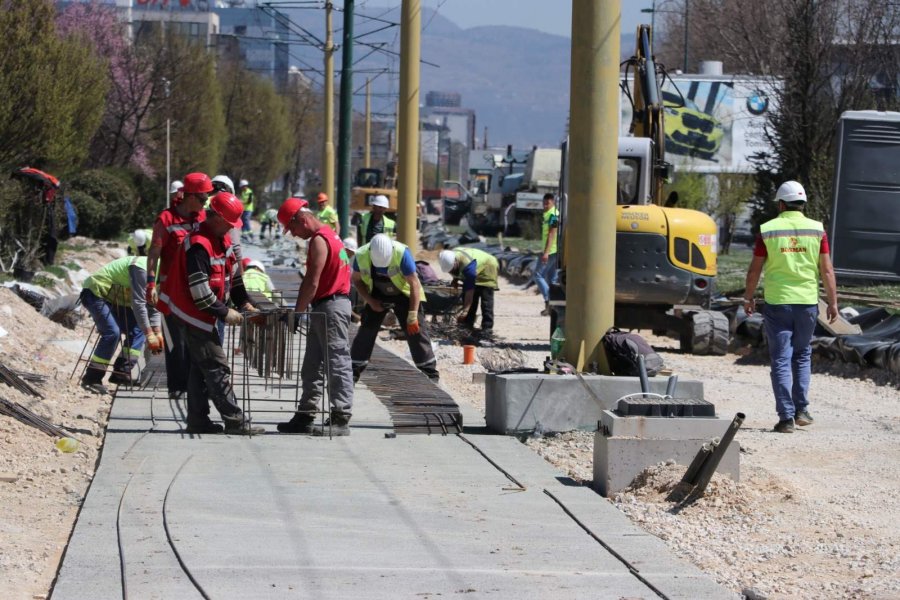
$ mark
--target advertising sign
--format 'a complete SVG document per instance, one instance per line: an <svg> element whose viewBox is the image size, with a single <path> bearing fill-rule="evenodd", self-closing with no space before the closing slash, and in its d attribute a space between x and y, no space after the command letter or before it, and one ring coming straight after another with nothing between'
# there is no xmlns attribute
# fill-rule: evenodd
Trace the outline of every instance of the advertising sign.
<svg viewBox="0 0 900 600"><path fill-rule="evenodd" d="M756 153L770 151L771 147L765 137L764 131L767 115L773 109L774 96L771 81L760 79L693 76L678 76L666 80L661 89L665 108L666 158L680 170L712 173L748 172L754 168L749 159ZM620 95L620 133L627 137L632 115L632 107L623 91Z"/></svg>

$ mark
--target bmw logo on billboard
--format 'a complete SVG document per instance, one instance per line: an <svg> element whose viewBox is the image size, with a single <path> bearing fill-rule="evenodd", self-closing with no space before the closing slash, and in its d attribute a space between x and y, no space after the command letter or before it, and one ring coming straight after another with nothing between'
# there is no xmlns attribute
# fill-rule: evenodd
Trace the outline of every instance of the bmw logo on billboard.
<svg viewBox="0 0 900 600"><path fill-rule="evenodd" d="M759 90L755 90L747 99L746 102L747 108L751 114L758 116L765 112L768 106L769 100L765 94Z"/></svg>

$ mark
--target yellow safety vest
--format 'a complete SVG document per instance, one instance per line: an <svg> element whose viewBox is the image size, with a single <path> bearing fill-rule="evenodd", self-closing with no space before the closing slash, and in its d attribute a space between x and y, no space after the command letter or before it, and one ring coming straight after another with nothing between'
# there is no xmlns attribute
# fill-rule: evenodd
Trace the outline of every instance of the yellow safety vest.
<svg viewBox="0 0 900 600"><path fill-rule="evenodd" d="M405 296L410 297L411 293L411 287L401 270L401 264L404 253L407 248L404 244L394 241L392 256L389 264L387 268L387 274L394 286L402 292ZM363 282L371 292L373 288L373 269L371 261L370 245L366 244L358 249L355 256L361 277ZM424 290L420 285L420 301L425 303L425 297Z"/></svg>
<svg viewBox="0 0 900 600"><path fill-rule="evenodd" d="M798 211L784 211L776 218L762 225L760 229L762 238L767 250L767 257L764 267L764 296L767 304L791 304L814 305L818 303L818 285L820 248L824 233L823 223L808 218Z"/></svg>
<svg viewBox="0 0 900 600"><path fill-rule="evenodd" d="M499 263L495 257L483 251L474 248L456 249L456 253L459 260L459 267L451 273L454 277L459 278L464 270L473 260L477 261L476 266L476 277L475 284L479 286L499 289L497 280L499 269Z"/></svg>

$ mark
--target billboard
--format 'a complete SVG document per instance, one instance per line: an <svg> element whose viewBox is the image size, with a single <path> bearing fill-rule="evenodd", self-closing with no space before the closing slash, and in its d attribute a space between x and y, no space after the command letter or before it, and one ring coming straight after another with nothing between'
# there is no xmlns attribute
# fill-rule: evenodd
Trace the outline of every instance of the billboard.
<svg viewBox="0 0 900 600"><path fill-rule="evenodd" d="M708 173L748 172L754 168L749 158L756 153L769 151L771 147L764 134L767 114L774 109L774 97L771 80L752 78L709 76L676 76L666 80L661 88L665 110L666 157L677 169ZM632 115L632 107L624 93L620 91L620 135L628 136Z"/></svg>

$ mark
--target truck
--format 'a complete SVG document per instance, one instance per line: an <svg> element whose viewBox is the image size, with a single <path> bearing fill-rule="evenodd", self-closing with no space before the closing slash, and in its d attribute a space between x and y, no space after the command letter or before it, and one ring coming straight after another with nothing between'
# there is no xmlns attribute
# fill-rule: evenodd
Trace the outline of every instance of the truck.
<svg viewBox="0 0 900 600"><path fill-rule="evenodd" d="M628 94L633 103L632 136L619 137L618 149L615 326L625 329L646 329L678 335L682 351L695 354L726 354L730 335L730 324L725 314L709 309L715 288L717 248L717 225L710 216L698 211L678 208L673 197L663 199L663 186L672 174L672 165L665 160L665 112L673 108L668 101L664 106L658 83L667 75L655 63L651 49L652 32L648 25L639 25L635 53L627 62L627 70L634 69L633 90ZM551 332L565 323L566 254L574 250L566 245L566 221L577 216L570 214L566 201L566 164L568 144L564 143L562 149L562 175L560 183L559 282L550 288Z"/></svg>
<svg viewBox="0 0 900 600"><path fill-rule="evenodd" d="M473 189L469 221L476 232L489 235L499 232L509 235L519 235L529 230L538 229L542 210L542 198L545 193L557 194L560 176L561 150L557 148L542 148L534 147L526 154L513 152L512 146L507 146L506 155L495 155L493 169L488 176L481 175L477 181L478 187Z"/></svg>

